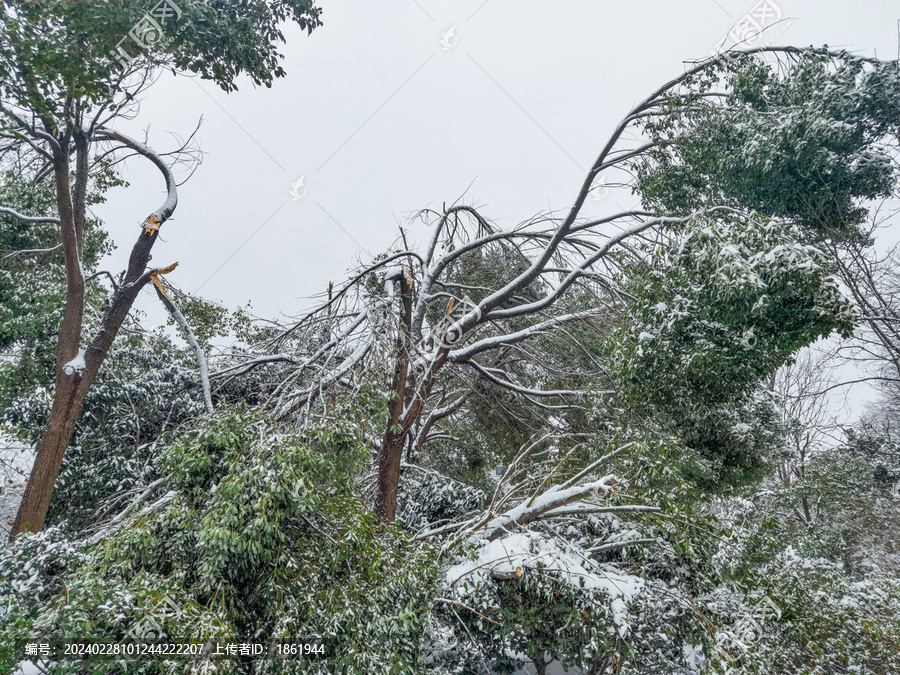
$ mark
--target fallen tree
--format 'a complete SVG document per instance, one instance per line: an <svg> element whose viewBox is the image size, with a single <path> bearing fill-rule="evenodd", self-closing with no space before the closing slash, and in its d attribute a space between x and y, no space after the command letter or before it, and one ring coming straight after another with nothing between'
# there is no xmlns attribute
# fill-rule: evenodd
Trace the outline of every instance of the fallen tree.
<svg viewBox="0 0 900 675"><path fill-rule="evenodd" d="M858 201L891 191L896 173L888 139L897 127L896 113L883 119L881 112L899 88L894 65L825 49L763 48L695 64L635 106L614 129L564 215L543 214L506 231L495 226L475 207L459 203L417 214L432 231L422 250L409 245L402 229L402 245L379 257L329 293L318 306L211 374L214 385L265 366L277 382L266 401L280 419L306 420L327 409L331 389L358 391L375 372L387 402L387 418L370 440L377 453L374 510L385 522L395 520L402 454L414 459L431 442L449 438L452 418L471 403L479 380L505 392L546 415L579 407L587 396L612 396L625 385L633 399L672 409L693 402L706 406L743 404L762 378L774 371L798 348L833 331L848 332L852 319L815 241L853 235L865 214ZM589 372L568 367L562 344L590 349L574 332L585 328L618 335L618 352L631 355L615 374L607 361ZM607 174L622 176L619 185L641 194L643 205L598 218L582 214L591 189ZM647 368L654 361L669 369L655 396L634 391L650 386ZM675 288L665 279L672 269L692 292L663 301ZM719 367L733 369L735 378L723 378Z"/></svg>

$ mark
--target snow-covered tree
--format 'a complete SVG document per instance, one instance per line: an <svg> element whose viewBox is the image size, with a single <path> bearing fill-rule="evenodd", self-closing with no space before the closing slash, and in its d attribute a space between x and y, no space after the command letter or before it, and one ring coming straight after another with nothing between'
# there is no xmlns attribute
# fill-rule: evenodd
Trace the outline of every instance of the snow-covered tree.
<svg viewBox="0 0 900 675"><path fill-rule="evenodd" d="M891 142L898 132L896 65L829 50L761 49L697 64L638 103L616 128L568 208L503 230L473 206L457 203L418 215L432 230L421 249L406 238L335 287L315 310L285 325L258 329L255 339L214 360L211 377L215 397L253 399L203 415L159 439L152 483L125 488L74 545L55 529L19 539L0 564L0 586L14 598L2 611L7 635L76 633L119 638L164 604L172 630L187 635L322 635L328 650L323 660L298 666L301 672L503 672L527 662L543 673L553 661L591 673L743 673L886 672L894 666L896 579L889 571L864 568L866 542L854 524L886 533L895 501L871 462L849 451L805 460L804 480L773 489L792 423L769 385L778 369L812 341L853 327L853 316L825 252L826 240L857 239L867 201L896 186ZM607 172L640 195L643 205L601 217L585 216L585 199ZM220 669L268 672L277 665L226 663ZM802 527L791 516L805 501L811 509Z"/></svg>
<svg viewBox="0 0 900 675"><path fill-rule="evenodd" d="M766 418L764 410L750 401L757 382L774 372L794 351L823 335L850 331L851 317L822 252L813 245L824 237L853 236L863 214L862 200L883 194L894 185L894 166L888 140L897 129L896 114L880 112L898 89L895 65L826 50L762 49L731 60L716 59L696 65L637 104L613 132L564 216L545 215L508 230L499 229L472 206L457 204L419 214L433 230L423 251L404 246L378 258L328 295L327 301L251 351L250 357L220 369L214 380L266 366L283 379L268 401L280 418L304 419L327 406L327 390L354 388L358 372L375 368L385 372L388 422L372 441L378 452L375 510L388 522L394 520L401 459L448 435L456 413L480 401L471 394L482 380L538 411L573 409L590 391L617 391L636 402L641 384L646 398L666 399L681 431L720 454L718 477L732 471L734 481L758 478L765 442L744 417ZM617 336L618 381L608 358L591 381L568 377L564 361L542 346L583 325L601 325ZM627 185L640 193L645 206L593 220L581 214L586 199L601 172L634 170ZM718 421L711 411L750 405L744 413L722 412ZM802 170L811 177L787 184L788 177ZM728 423L730 440L712 428ZM676 411L686 399L693 403L688 413Z"/></svg>
<svg viewBox="0 0 900 675"><path fill-rule="evenodd" d="M56 478L86 395L138 293L167 269L146 269L160 227L172 216L177 204L177 180L169 161L146 144L115 129L117 117L134 113L135 97L150 84L162 66L181 68L212 80L226 90L232 90L236 76L247 73L255 83L268 84L283 74L275 46L284 39L278 27L283 20L291 20L310 30L319 24L319 12L309 0L253 0L237 6L213 2L145 2L136 0L122 3L85 3L53 2L4 4L0 10L0 137L5 140L0 152L25 157L36 177L49 182L56 206L32 213L21 213L8 204L2 206L4 214L30 224L55 224L64 260L66 292L57 340L54 403L11 534L42 529ZM160 170L167 192L164 202L144 220L130 256L128 270L117 277L107 274L111 289L98 330L92 335L83 335L86 294L99 277L85 274L86 224L89 217L87 189L97 163L115 152L142 157ZM176 162L186 157L175 153Z"/></svg>

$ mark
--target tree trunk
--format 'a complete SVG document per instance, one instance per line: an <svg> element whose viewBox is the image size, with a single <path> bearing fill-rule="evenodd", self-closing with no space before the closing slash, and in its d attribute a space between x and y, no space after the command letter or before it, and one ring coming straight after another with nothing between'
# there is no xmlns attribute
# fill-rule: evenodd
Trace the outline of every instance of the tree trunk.
<svg viewBox="0 0 900 675"><path fill-rule="evenodd" d="M84 397L88 388L85 378L79 373L68 375L58 372L56 380L56 390L50 419L39 444L32 471L26 486L20 506L12 526L10 541L20 532L37 532L43 528L53 489L67 447L75 427Z"/></svg>
<svg viewBox="0 0 900 675"><path fill-rule="evenodd" d="M384 522L389 523L394 521L396 516L397 495L399 484L400 467L404 443L402 438L386 441L383 445L379 456L378 489L375 506L375 514Z"/></svg>
<svg viewBox="0 0 900 675"><path fill-rule="evenodd" d="M392 399L389 403L389 418L379 455L378 480L375 508L376 515L384 522L390 523L395 520L401 460L408 428L402 419L407 397L407 380L409 356L409 332L412 308L412 287L405 275L401 274L398 279L401 290L401 329L397 344L397 359L392 387Z"/></svg>
<svg viewBox="0 0 900 675"><path fill-rule="evenodd" d="M143 275L130 284L119 289L114 295L109 307L102 320L100 330L86 349L84 370L80 372L67 372L63 358L72 348L63 350L63 333L61 329L57 363L56 389L50 419L40 442L31 473L9 537L11 542L19 532L37 532L43 528L53 489L66 449L76 426L84 399L136 297L149 280L149 275ZM73 344L70 335L65 341L66 345L74 344L74 350L77 355L77 336ZM144 238L152 235L142 232L139 242Z"/></svg>
<svg viewBox="0 0 900 675"><path fill-rule="evenodd" d="M58 335L54 402L51 411L50 419L39 444L32 471L10 533L10 541L21 531L40 531L43 527L52 492L67 445L74 429L87 386L83 373L64 366L78 354L84 307L84 280L81 268L81 247L76 226L78 218L71 193L67 153L58 153L54 162L55 184L66 275L67 293L63 316ZM76 198L76 206L84 203L83 198Z"/></svg>
<svg viewBox="0 0 900 675"><path fill-rule="evenodd" d="M446 362L450 347L446 346L440 349L427 370L418 381L409 381L409 353L412 339L413 279L404 272L389 280L399 282L401 287L401 325L400 336L397 341L397 360L391 389L393 398L389 403L389 417L378 458L378 480L374 511L381 520L388 523L395 520L401 461L406 440L414 423L422 412L425 401L429 396L437 374Z"/></svg>
<svg viewBox="0 0 900 675"><path fill-rule="evenodd" d="M74 431L85 396L111 347L140 290L151 280L145 271L158 229L170 216L177 204L174 177L158 157L145 147L116 134L115 139L127 141L140 153L149 156L165 174L169 196L163 207L150 217L155 219L156 228L143 227L130 255L128 269L121 286L115 290L98 332L84 351L84 369L66 368L67 364L79 354L84 308L84 278L81 263L84 219L87 161L87 140L82 138L76 139L76 165L78 169L73 196L69 178L69 159L67 151L58 155L54 162L57 198L67 283L67 294L57 348L55 393L50 419L39 444L33 467L9 536L10 543L20 532L36 532L43 529L53 490L65 452ZM69 148L67 140L60 145Z"/></svg>

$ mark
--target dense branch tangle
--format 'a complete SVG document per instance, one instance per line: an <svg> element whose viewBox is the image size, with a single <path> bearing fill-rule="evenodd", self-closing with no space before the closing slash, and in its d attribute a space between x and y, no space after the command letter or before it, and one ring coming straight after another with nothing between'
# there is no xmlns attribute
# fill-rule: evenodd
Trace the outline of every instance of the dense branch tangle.
<svg viewBox="0 0 900 675"><path fill-rule="evenodd" d="M177 207L177 181L169 164L149 146L105 125L114 117L105 106L90 110L77 100L67 98L58 120L49 113L41 116L10 104L0 122L0 137L17 139L22 142L0 158L7 163L12 156L36 183L52 178L56 199L57 215L24 214L4 205L0 207L0 212L28 223L54 223L59 227L61 246L64 256L67 293L57 349L55 394L49 423L38 447L34 466L11 532L11 538L23 530L36 531L42 528L59 468L86 395L138 294L158 271L147 266L159 230ZM85 225L89 216L86 198L89 182L96 168L92 163L92 153L109 167L122 159L106 160L111 156L137 156L150 161L158 168L165 182L166 196L159 208L144 219L130 255L128 267L116 280L107 271L87 277L83 268ZM87 282L103 275L110 279L111 287L98 330L85 345L81 346ZM189 140L175 154L175 163L198 161L199 156L187 148ZM138 92L146 82L138 81L133 89Z"/></svg>
<svg viewBox="0 0 900 675"><path fill-rule="evenodd" d="M617 244L668 221L636 210L594 223L580 223L576 234L558 238L561 222L550 218L527 223L509 232L497 231L471 206L454 206L433 217L432 240L424 257L402 250L368 266L320 306L262 346L257 356L222 369L211 376L216 383L259 367L282 369L282 382L271 392L269 403L279 417L304 416L328 406L327 392L331 387L359 388L366 373L378 372L388 392L389 420L382 436L372 440L379 453L379 489L375 507L384 519L393 520L400 462L404 451L414 458L428 441L443 434L442 427L474 393L473 380L480 376L526 399L571 405L590 392L553 385L585 373L567 372L567 366L547 353L541 341L569 339L568 330L609 319L619 303L613 292L615 263L610 257ZM585 236L596 226L625 224L623 231L607 236ZM495 274L490 287L461 282L470 275ZM579 308L562 303L566 293L579 297ZM499 282L504 284L503 293L494 290ZM518 382L524 374L530 382ZM593 277L600 272L602 283Z"/></svg>
<svg viewBox="0 0 900 675"><path fill-rule="evenodd" d="M642 132L642 124L667 114L673 98L686 94L692 78L704 75L721 79L720 59L696 64L636 105L617 126L587 174L571 206L564 213L539 215L511 229L499 229L476 207L459 203L416 214L432 231L421 251L409 245L403 231L403 246L365 266L340 288L331 289L322 304L256 347L251 359L228 366L212 376L215 382L262 366L282 368L282 379L268 401L279 417L303 419L315 409L328 408L327 389L359 387L364 376L377 372L389 403L387 427L371 436L378 455L378 488L374 509L386 522L394 519L402 453L412 460L430 439L451 437L448 426L461 406L478 398L475 383L483 379L544 410L577 405L586 396L608 390L601 363L591 376L592 393L587 386L559 386L579 378L545 348L547 340L579 342L578 330L601 330L615 321L627 293L617 285L623 265L666 238L670 228L692 221L743 218L749 215L724 204L710 204L693 213L674 216L632 208L597 219L583 216L585 201L602 173L622 175L621 186L635 186L631 170L637 161L652 161L653 145ZM765 48L744 53L740 59L799 59L803 50ZM714 86L695 96L691 106L728 106L723 84L718 91ZM847 55L820 53L837 59Z"/></svg>

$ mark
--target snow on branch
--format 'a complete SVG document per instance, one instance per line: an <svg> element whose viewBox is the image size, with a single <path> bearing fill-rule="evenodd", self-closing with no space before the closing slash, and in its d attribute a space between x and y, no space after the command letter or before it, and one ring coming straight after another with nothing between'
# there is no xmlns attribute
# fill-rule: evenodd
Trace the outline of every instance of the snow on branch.
<svg viewBox="0 0 900 675"><path fill-rule="evenodd" d="M59 218L51 216L30 216L22 214L10 207L0 206L0 214L8 215L28 223L49 223L58 224L60 223ZM54 250L60 246L58 246L51 249L36 250L36 252L41 252Z"/></svg>
<svg viewBox="0 0 900 675"><path fill-rule="evenodd" d="M622 454L635 445L635 442L630 442L609 453L608 453L586 467L584 469L560 486L561 489L569 488L603 465Z"/></svg>
<svg viewBox="0 0 900 675"><path fill-rule="evenodd" d="M468 365L478 372L487 379L497 385L520 394L539 397L576 396L582 396L590 393L586 390L541 390L529 388L517 385L505 379L500 378L492 373L497 369L489 369L482 366L473 361L463 361L464 365Z"/></svg>
<svg viewBox="0 0 900 675"><path fill-rule="evenodd" d="M37 139L47 144L53 153L61 153L62 149L58 139L51 134L44 131L39 130L35 124L30 124L22 117L14 112L5 104L0 111L6 114L13 119L18 127L26 131L27 135L19 133L13 133L11 136L17 140L23 140L29 144L38 154L51 160L53 154L32 139Z"/></svg>
<svg viewBox="0 0 900 675"><path fill-rule="evenodd" d="M682 218L670 217L661 217L649 219L638 223L609 238L603 246L577 266L573 270L555 289L542 299L508 308L489 311L500 303L491 303L489 298L482 303L487 307L486 320L496 320L533 314L541 311L549 307L560 298L571 285L587 270L608 254L616 244L620 244L625 240L649 229L660 225L686 222L694 218L697 214Z"/></svg>
<svg viewBox="0 0 900 675"><path fill-rule="evenodd" d="M490 541L495 539L512 530L527 524L553 511L590 496L600 494L609 494L619 481L615 475L609 474L598 480L583 485L562 489L556 486L552 487L543 494L528 500L523 500L519 505L488 521L483 531L479 532L479 536Z"/></svg>
<svg viewBox="0 0 900 675"><path fill-rule="evenodd" d="M167 195L162 205L147 217L144 224L149 233L156 230L172 215L177 205L177 182L171 168L165 163L160 155L146 145L119 132L104 127L99 129L97 133L97 139L114 140L149 159L160 171L163 175L166 183Z"/></svg>
<svg viewBox="0 0 900 675"><path fill-rule="evenodd" d="M324 373L317 382L303 390L294 393L285 400L280 402L275 411L276 418L284 418L292 411L304 406L326 387L336 382L340 382L351 370L362 362L364 358L375 345L376 341L375 333L373 331L366 340L357 346L353 353L348 356L335 368Z"/></svg>
<svg viewBox="0 0 900 675"><path fill-rule="evenodd" d="M158 277L154 277L154 287L159 298L183 333L186 341L193 351L198 364L200 379L206 411L211 414L215 412L211 395L208 367L205 355L190 325L182 313L166 293L162 286L161 282L157 283Z"/></svg>
<svg viewBox="0 0 900 675"><path fill-rule="evenodd" d="M260 366L272 363L283 363L298 364L297 360L292 355L282 353L277 354L258 356L234 365L226 367L221 370L210 374L210 378L214 379L229 376L239 376L247 373Z"/></svg>
<svg viewBox="0 0 900 675"><path fill-rule="evenodd" d="M625 572L608 563L601 563L588 557L584 551L556 538L547 538L536 532L527 531L509 534L502 538L482 542L469 558L448 567L444 572L444 593L462 602L471 594L490 583L504 583L508 580L520 578L532 573L550 576L579 592L600 592L607 598L612 620L620 637L625 638L629 632L629 607L644 589L646 581L639 576Z"/></svg>
<svg viewBox="0 0 900 675"><path fill-rule="evenodd" d="M464 348L450 351L447 357L448 361L455 362L465 362L477 354L502 347L522 341L545 332L549 329L570 322L585 320L602 314L605 310L601 308L562 315L533 325L521 330L480 340L469 345Z"/></svg>
<svg viewBox="0 0 900 675"><path fill-rule="evenodd" d="M421 256L413 251L404 250L400 252L393 253L385 258L366 266L360 270L344 283L333 295L329 291L329 296L327 302L321 304L294 321L291 325L282 330L278 335L266 341L263 346L279 348L286 339L305 325L309 324L317 315L329 313L342 302L346 300L351 290L358 289L359 285L377 271L387 266L394 260L414 258L421 261Z"/></svg>
<svg viewBox="0 0 900 675"><path fill-rule="evenodd" d="M230 375L234 376L244 374L261 365L278 362L287 362L297 366L296 374L309 367L325 354L340 344L363 323L368 314L368 309L362 309L349 324L323 345L312 355L302 361L283 353L256 357L238 364L223 369L211 375L214 379Z"/></svg>

